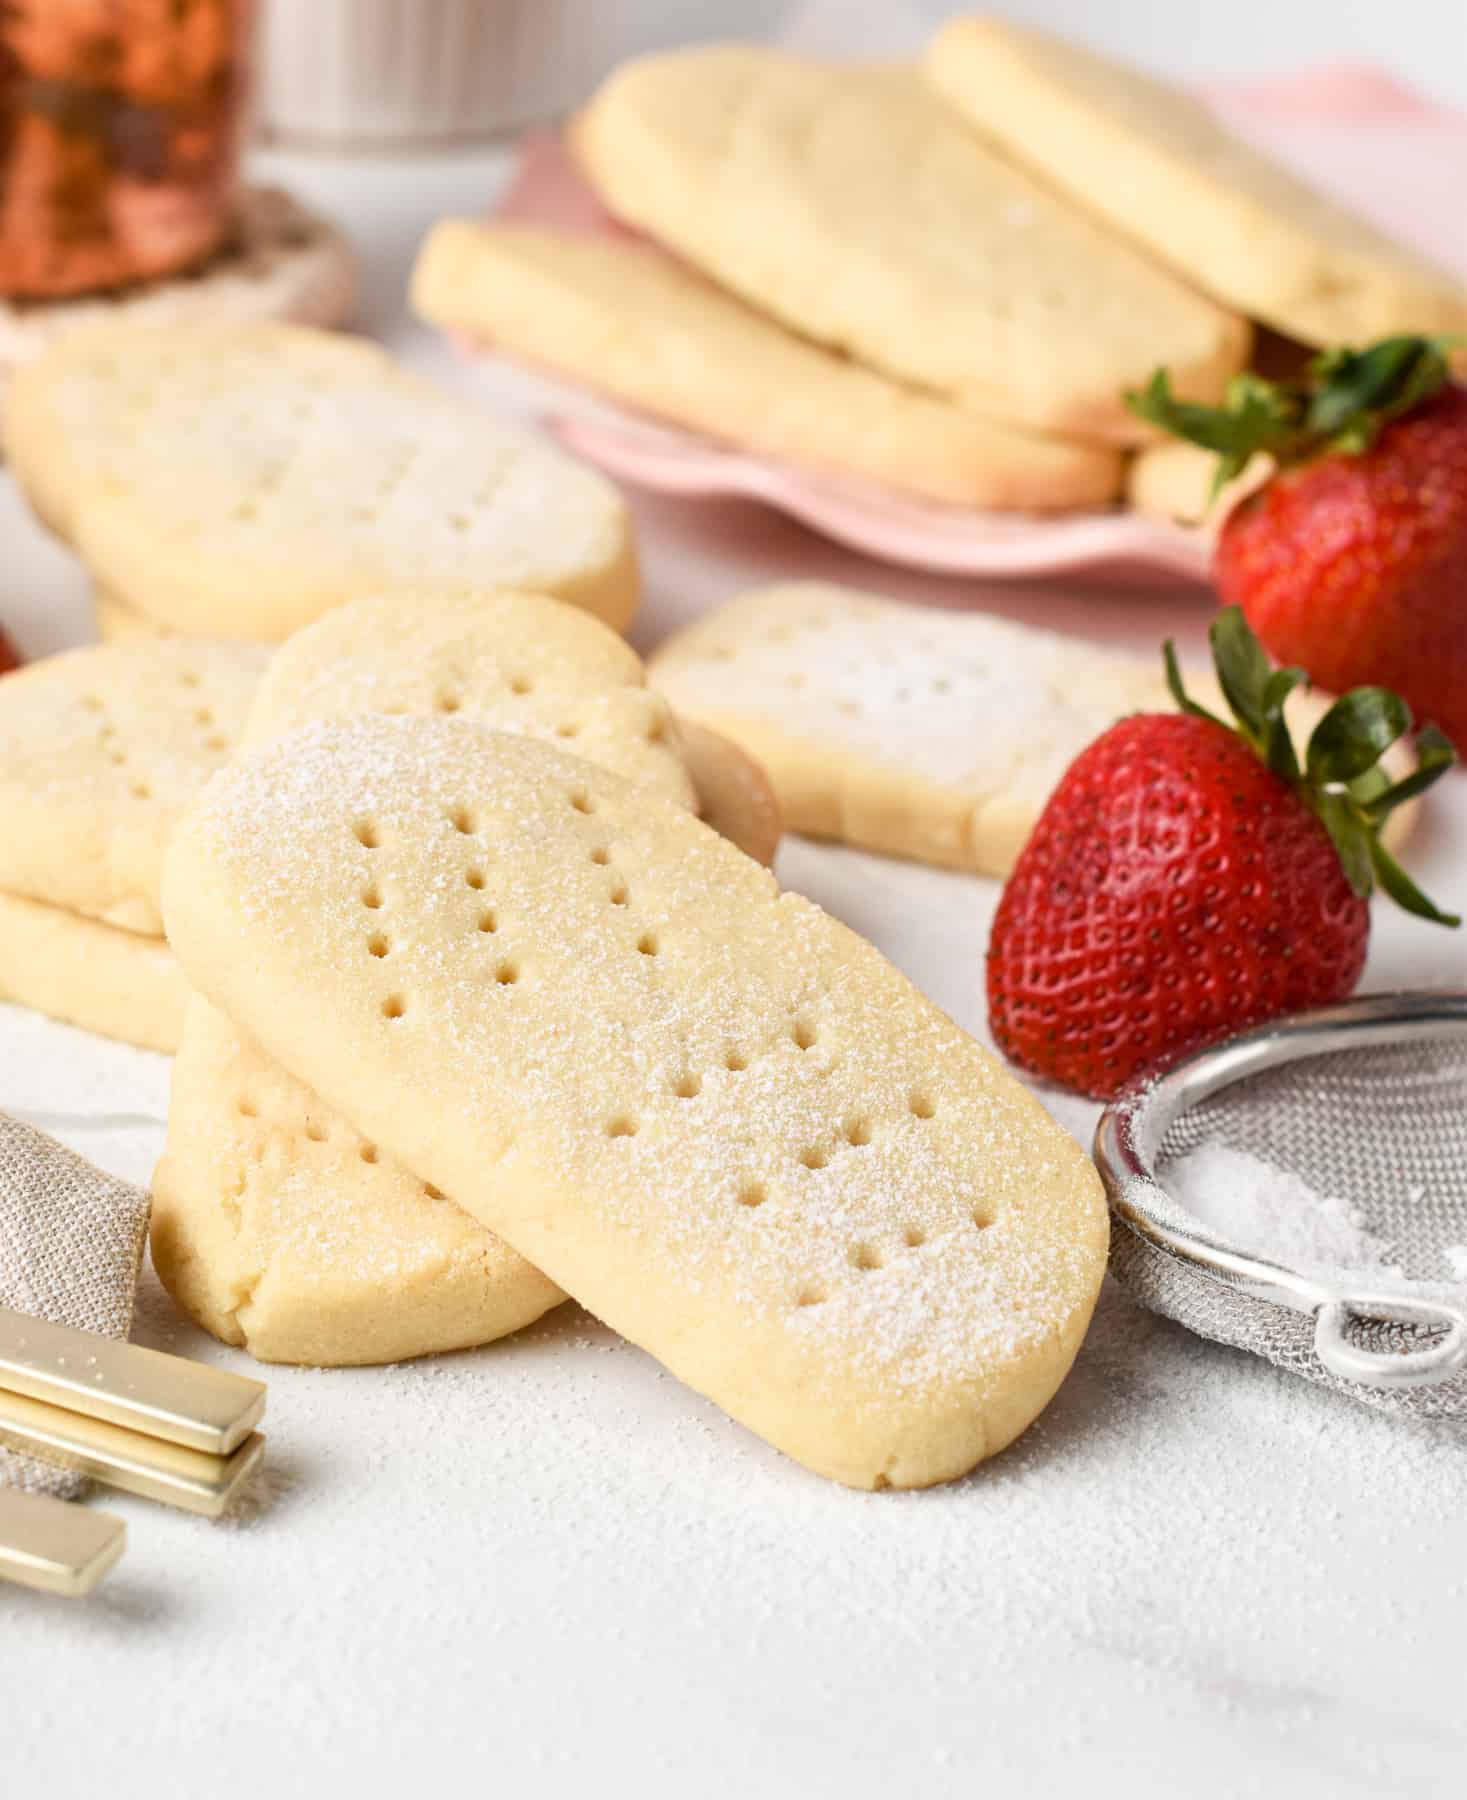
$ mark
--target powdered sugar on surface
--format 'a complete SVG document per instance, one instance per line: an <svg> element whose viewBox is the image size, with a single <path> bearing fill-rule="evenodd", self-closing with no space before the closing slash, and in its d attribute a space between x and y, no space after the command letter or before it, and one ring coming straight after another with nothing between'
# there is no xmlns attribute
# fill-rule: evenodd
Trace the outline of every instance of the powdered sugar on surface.
<svg viewBox="0 0 1467 1800"><path fill-rule="evenodd" d="M1393 1258L1392 1246L1369 1230L1365 1213L1345 1198L1316 1192L1300 1176L1220 1141L1209 1141L1167 1166L1164 1184L1190 1213L1234 1248L1306 1273L1380 1273L1404 1280L1404 1272Z"/></svg>

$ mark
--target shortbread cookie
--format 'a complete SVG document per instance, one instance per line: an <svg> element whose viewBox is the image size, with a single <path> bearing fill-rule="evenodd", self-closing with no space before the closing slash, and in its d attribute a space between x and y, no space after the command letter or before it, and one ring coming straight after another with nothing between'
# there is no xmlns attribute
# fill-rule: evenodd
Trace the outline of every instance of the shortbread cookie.
<svg viewBox="0 0 1467 1800"><path fill-rule="evenodd" d="M170 325L199 321L284 319L311 325L338 325L350 315L356 298L356 257L342 233L330 222L279 189L250 188L240 195L232 234L218 254L202 270L110 292L41 304L0 302L0 401L10 373L37 357L68 332L106 322Z"/></svg>
<svg viewBox="0 0 1467 1800"><path fill-rule="evenodd" d="M158 890L163 855L175 822L235 746L268 655L241 644L179 640L78 649L33 664L0 682L0 890L147 936L161 935Z"/></svg>
<svg viewBox="0 0 1467 1800"><path fill-rule="evenodd" d="M930 80L983 137L1222 302L1316 347L1361 342L1403 331L1453 333L1467 331L1467 291L1459 279L1415 254L1241 141L1201 102L1150 75L1039 31L995 18L952 20L937 34L925 61ZM1159 345L1154 362L1170 360Z"/></svg>
<svg viewBox="0 0 1467 1800"><path fill-rule="evenodd" d="M1057 440L997 424L901 384L795 336L644 243L453 220L437 225L419 256L413 298L422 317L508 354L554 370L633 407L766 456L863 479L957 506L1064 510L1104 504L1119 490L1120 460L1112 449Z"/></svg>
<svg viewBox="0 0 1467 1800"><path fill-rule="evenodd" d="M677 729L682 758L697 795L697 816L746 854L767 867L773 865L783 832L783 818L773 786L764 768L735 741L693 720L679 719Z"/></svg>
<svg viewBox="0 0 1467 1800"><path fill-rule="evenodd" d="M144 936L32 900L0 893L0 999L17 1003L83 1029L144 1048L172 1054L179 1044L189 990L175 959L162 938Z"/></svg>
<svg viewBox="0 0 1467 1800"><path fill-rule="evenodd" d="M1135 511L1189 525L1215 525L1240 499L1263 484L1273 469L1271 459L1258 453L1240 473L1214 494L1213 482L1218 460L1216 454L1191 443L1173 441L1145 448L1132 461L1126 475L1126 499Z"/></svg>
<svg viewBox="0 0 1467 1800"><path fill-rule="evenodd" d="M574 146L607 205L747 300L808 337L990 417L1066 434L1132 444L1154 435L1127 411L1120 396L1165 363L1184 393L1216 399L1247 357L1250 329L985 145L925 85L916 71L890 68L828 68L768 50L719 46L633 61L614 73L577 122Z"/></svg>
<svg viewBox="0 0 1467 1800"><path fill-rule="evenodd" d="M925 610L824 584L798 583L758 590L716 610L667 641L651 661L652 678L680 712L740 742L768 771L790 829L943 865L1002 875L1011 867L1060 774L1081 749L1124 712L1169 705L1158 660L1142 664L1066 638L978 614Z"/></svg>
<svg viewBox="0 0 1467 1800"><path fill-rule="evenodd" d="M97 583L124 605L174 630L276 642L344 600L377 592L474 591L508 584L559 596L622 628L635 608L637 578L627 508L609 482L496 418L424 384L367 342L284 324L157 329L116 327L72 335L17 377L7 410L6 443L17 478L40 515L78 550Z"/></svg>
<svg viewBox="0 0 1467 1800"><path fill-rule="evenodd" d="M222 775L174 839L164 882L169 935L192 982L272 1055L422 1179L454 1197L579 1300L773 1443L817 1471L858 1486L918 1486L958 1475L1011 1440L1051 1397L1077 1350L1104 1271L1105 1200L1089 1160L1014 1080L867 944L683 812L574 757L458 720L373 717L303 728ZM496 907L496 932L477 929L484 905Z"/></svg>
<svg viewBox="0 0 1467 1800"><path fill-rule="evenodd" d="M119 600L104 589L93 584L94 620L99 641L104 644L152 641L177 635Z"/></svg>
<svg viewBox="0 0 1467 1800"><path fill-rule="evenodd" d="M383 1362L489 1342L529 1323L563 1298L558 1289L477 1221L404 1169L252 1045L215 1009L195 997L174 1074L167 1149L154 1177L151 1246L155 1267L177 1301L193 1319L226 1343L242 1345L264 1361L324 1365Z"/></svg>
<svg viewBox="0 0 1467 1800"><path fill-rule="evenodd" d="M554 1287L475 1222L435 1196L243 1038L227 1020L201 1002L189 1015L178 1054L166 1152L154 1178L154 1262L163 1281L186 1312L207 1329L269 1361L347 1364L400 1358L490 1341L536 1317L560 1297ZM662 698L647 689L639 658L620 638L586 614L540 597L505 592L471 598L373 598L336 609L281 648L260 688L246 737L265 743L304 722L373 712L457 717L544 739L627 775L649 793L687 810L701 798L683 765L681 736ZM779 834L739 751L695 730L691 764L716 797L712 809L771 856ZM499 930L491 861L464 876L482 900L475 926L490 939ZM387 913L387 896L367 894L367 911ZM373 947L387 955L385 930Z"/></svg>

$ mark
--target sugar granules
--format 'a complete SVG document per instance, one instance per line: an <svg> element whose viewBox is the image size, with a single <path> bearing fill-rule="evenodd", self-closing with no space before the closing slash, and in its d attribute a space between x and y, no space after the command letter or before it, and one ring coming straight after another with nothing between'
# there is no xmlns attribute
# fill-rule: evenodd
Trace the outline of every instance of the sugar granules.
<svg viewBox="0 0 1467 1800"><path fill-rule="evenodd" d="M1369 1230L1364 1213L1343 1198L1318 1193L1299 1176L1220 1141L1210 1141L1176 1161L1167 1170L1166 1185L1192 1216L1244 1251L1296 1269L1377 1272L1404 1279L1404 1272L1392 1259L1392 1246Z"/></svg>

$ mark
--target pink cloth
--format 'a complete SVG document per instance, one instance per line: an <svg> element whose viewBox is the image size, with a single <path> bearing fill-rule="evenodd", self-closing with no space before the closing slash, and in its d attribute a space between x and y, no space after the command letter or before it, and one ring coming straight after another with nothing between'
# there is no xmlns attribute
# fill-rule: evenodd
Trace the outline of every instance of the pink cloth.
<svg viewBox="0 0 1467 1800"><path fill-rule="evenodd" d="M691 498L735 495L763 501L828 537L882 561L940 573L999 577L1077 573L1205 580L1209 557L1207 534L1119 510L1050 518L948 507L746 453L557 383L542 422L567 448L630 485ZM1460 196L1467 177L1467 117L1424 99L1376 68L1339 64L1263 82L1209 84L1203 92L1241 134L1392 232L1467 276L1467 235ZM575 232L622 233L553 135L527 138L517 172L495 216Z"/></svg>

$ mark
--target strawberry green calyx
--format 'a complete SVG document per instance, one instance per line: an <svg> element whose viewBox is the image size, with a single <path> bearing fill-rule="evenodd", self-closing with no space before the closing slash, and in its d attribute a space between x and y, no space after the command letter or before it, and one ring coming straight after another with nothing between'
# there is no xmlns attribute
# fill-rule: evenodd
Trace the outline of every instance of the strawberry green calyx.
<svg viewBox="0 0 1467 1800"><path fill-rule="evenodd" d="M1454 928L1461 918L1437 909L1380 841L1380 830L1394 808L1426 791L1457 760L1453 744L1430 724L1415 737L1417 768L1394 783L1380 765L1387 750L1412 731L1412 712L1398 694L1379 686L1356 687L1337 699L1312 732L1301 764L1284 718L1284 705L1294 689L1309 682L1304 669L1274 667L1238 606L1230 606L1217 614L1209 633L1218 680L1237 723L1229 724L1187 696L1173 644L1169 639L1163 651L1169 688L1179 708L1240 735L1276 775L1293 787L1326 827L1353 890L1364 898L1377 885L1408 913Z"/></svg>
<svg viewBox="0 0 1467 1800"><path fill-rule="evenodd" d="M1419 407L1450 382L1449 355L1457 343L1450 338L1403 335L1383 339L1363 350L1337 348L1313 358L1299 380L1273 382L1248 371L1233 377L1220 408L1179 400L1172 394L1168 370L1157 368L1145 390L1126 392L1126 406L1139 417L1218 455L1214 493L1241 472L1253 455L1264 452L1280 466L1298 464L1327 452L1361 454L1371 448L1384 424Z"/></svg>

